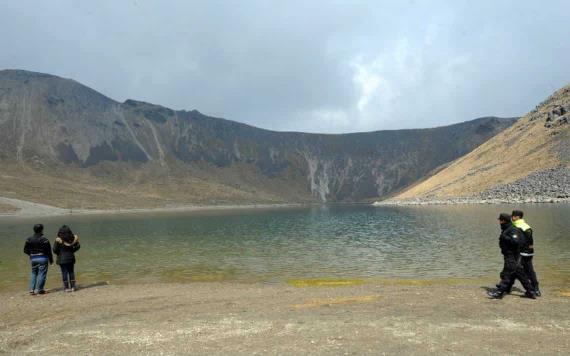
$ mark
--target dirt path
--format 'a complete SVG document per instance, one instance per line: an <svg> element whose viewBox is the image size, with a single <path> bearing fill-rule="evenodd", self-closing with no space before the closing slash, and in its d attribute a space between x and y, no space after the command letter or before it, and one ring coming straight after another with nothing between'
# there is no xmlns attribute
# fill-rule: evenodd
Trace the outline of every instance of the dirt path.
<svg viewBox="0 0 570 356"><path fill-rule="evenodd" d="M90 287L71 294L57 292L42 296L28 296L23 293L1 295L0 352L14 353L27 352L47 354L121 354L150 353L179 354L408 354L567 354L570 346L570 295L546 289L544 297L535 301L512 295L502 300L485 299L485 290L476 285L431 285L425 286L369 284L340 287L309 287L299 288L287 285L210 283L206 284L163 284Z"/></svg>
<svg viewBox="0 0 570 356"><path fill-rule="evenodd" d="M0 215L3 214L12 214L18 211L19 209L16 207L12 205L4 203L5 202L0 202Z"/></svg>
<svg viewBox="0 0 570 356"><path fill-rule="evenodd" d="M5 211L4 215L25 217L61 215L68 213L68 210L62 209L55 207L43 204L35 203L27 201L12 198L0 197L0 203L15 207L15 210L9 211Z"/></svg>

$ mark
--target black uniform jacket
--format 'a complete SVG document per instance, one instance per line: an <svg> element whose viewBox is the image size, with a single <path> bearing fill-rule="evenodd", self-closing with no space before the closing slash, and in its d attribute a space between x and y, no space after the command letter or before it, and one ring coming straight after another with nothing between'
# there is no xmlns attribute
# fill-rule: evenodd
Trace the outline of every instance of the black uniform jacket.
<svg viewBox="0 0 570 356"><path fill-rule="evenodd" d="M525 242L524 246L521 247L521 253L529 254L533 254L534 253L534 249L533 234L532 228L530 228L525 231L524 232L526 239L525 237Z"/></svg>
<svg viewBox="0 0 570 356"><path fill-rule="evenodd" d="M523 232L510 223L501 226L502 231L499 240L499 244L501 251L503 255L519 255L520 251L520 243Z"/></svg>

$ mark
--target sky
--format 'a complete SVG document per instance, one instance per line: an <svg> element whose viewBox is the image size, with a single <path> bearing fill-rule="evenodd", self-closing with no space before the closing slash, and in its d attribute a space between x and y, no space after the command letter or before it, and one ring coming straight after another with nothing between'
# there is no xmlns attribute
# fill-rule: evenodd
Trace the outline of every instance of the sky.
<svg viewBox="0 0 570 356"><path fill-rule="evenodd" d="M116 1L0 0L0 69L22 69L52 74L76 80L118 101L136 99L180 110L196 109L205 114L237 121L272 130L334 133L441 126L485 116L522 116L554 91L570 82L570 0L548 1L439 1L435 0L375 1L275 0L271 1L221 0L190 1L144 0Z"/></svg>

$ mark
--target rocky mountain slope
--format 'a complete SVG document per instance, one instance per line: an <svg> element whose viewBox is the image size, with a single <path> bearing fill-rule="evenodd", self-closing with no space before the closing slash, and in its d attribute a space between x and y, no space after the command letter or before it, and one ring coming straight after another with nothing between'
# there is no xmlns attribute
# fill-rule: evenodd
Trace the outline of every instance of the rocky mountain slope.
<svg viewBox="0 0 570 356"><path fill-rule="evenodd" d="M409 203L418 203L431 201L474 202L513 202L537 202L570 200L570 84L556 92L512 126L483 144L468 154L456 160L440 172L391 199L392 202Z"/></svg>
<svg viewBox="0 0 570 356"><path fill-rule="evenodd" d="M176 111L157 105L131 100L119 103L75 81L45 74L16 70L0 70L0 195L66 207L139 207L190 204L207 204L271 202L346 201L367 201L388 195L419 180L438 167L463 155L511 125L516 119L482 118L450 126L428 129L387 131L334 135L268 131L232 121L206 116L197 111Z"/></svg>

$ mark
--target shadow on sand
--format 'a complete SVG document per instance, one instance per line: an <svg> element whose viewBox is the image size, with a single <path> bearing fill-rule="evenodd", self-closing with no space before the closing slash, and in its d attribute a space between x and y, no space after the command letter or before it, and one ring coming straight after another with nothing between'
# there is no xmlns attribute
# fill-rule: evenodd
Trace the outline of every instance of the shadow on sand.
<svg viewBox="0 0 570 356"><path fill-rule="evenodd" d="M79 284L76 287L76 291L97 287L106 286L110 284L109 282L105 281L101 282L97 282L85 285ZM58 288L51 289L47 292L49 293L60 292L64 292L64 287L60 287Z"/></svg>
<svg viewBox="0 0 570 356"><path fill-rule="evenodd" d="M524 297L524 291L517 287L513 287L510 293L507 294L512 294L512 292L514 292L521 293L523 294L518 296ZM487 292L491 292L496 290L497 288L495 287L483 286L479 287Z"/></svg>

